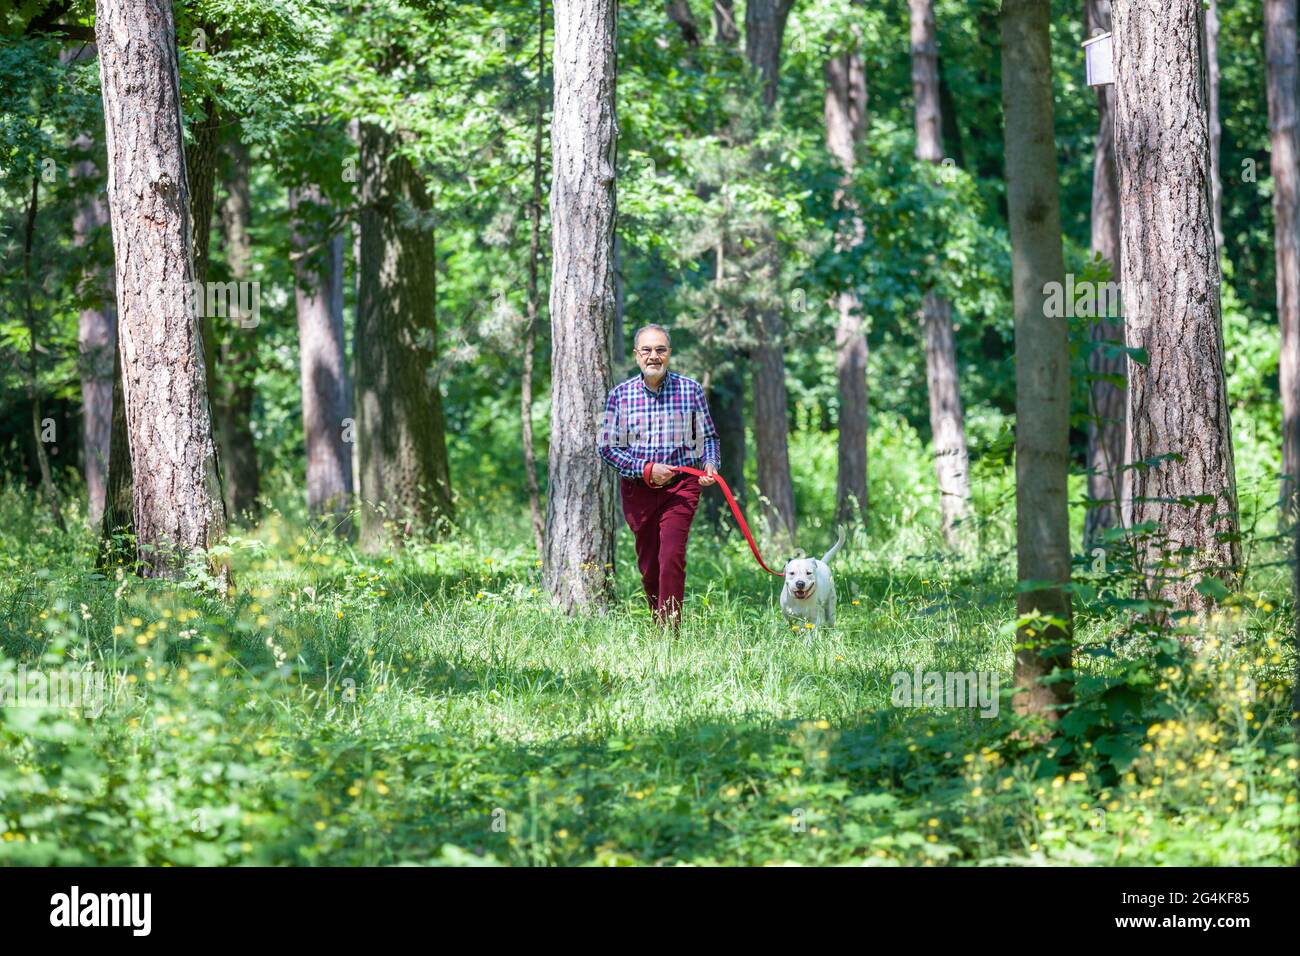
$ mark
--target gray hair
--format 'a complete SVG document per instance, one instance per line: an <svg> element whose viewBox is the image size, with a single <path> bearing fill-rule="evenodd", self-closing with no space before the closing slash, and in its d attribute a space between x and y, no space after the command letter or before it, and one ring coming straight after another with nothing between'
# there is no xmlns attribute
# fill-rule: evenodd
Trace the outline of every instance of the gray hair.
<svg viewBox="0 0 1300 956"><path fill-rule="evenodd" d="M658 324L651 323L643 326L637 329L634 335L633 348L637 348L640 336L647 331L656 330L663 333L667 341L668 346L671 348L671 338L668 330L664 327Z"/></svg>

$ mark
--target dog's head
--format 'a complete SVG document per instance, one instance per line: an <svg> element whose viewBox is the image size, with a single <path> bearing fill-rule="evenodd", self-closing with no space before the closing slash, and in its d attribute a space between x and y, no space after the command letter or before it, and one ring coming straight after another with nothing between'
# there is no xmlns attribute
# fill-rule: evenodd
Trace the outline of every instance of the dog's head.
<svg viewBox="0 0 1300 956"><path fill-rule="evenodd" d="M797 599L804 600L812 597L816 589L816 559L812 558L798 557L787 562L784 569L784 576L787 587Z"/></svg>

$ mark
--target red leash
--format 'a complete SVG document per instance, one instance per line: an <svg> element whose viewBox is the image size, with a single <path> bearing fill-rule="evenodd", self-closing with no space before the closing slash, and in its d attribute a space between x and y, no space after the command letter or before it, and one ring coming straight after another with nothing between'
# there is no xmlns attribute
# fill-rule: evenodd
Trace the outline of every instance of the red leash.
<svg viewBox="0 0 1300 956"><path fill-rule="evenodd" d="M713 477L721 488L735 518L748 543L751 550L759 564L764 570L771 574L784 577L782 572L774 571L766 565L761 556L745 519L725 479L719 474L715 473ZM681 472L699 477L706 477L706 472L687 466L668 466L673 472Z"/></svg>

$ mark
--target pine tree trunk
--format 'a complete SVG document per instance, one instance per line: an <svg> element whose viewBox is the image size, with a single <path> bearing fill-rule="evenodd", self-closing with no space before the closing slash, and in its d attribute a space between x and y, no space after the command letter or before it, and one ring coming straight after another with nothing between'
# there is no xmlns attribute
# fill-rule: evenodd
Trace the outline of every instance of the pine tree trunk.
<svg viewBox="0 0 1300 956"><path fill-rule="evenodd" d="M788 448L788 402L783 353L784 321L778 308L759 307L751 318L756 344L750 349L758 489L763 499L762 516L773 553L789 553L795 545L797 522ZM793 0L748 0L745 15L745 45L747 58L762 82L762 101L769 110L775 105L784 30ZM775 237L769 227L756 241L762 250L760 258L779 286L780 265Z"/></svg>
<svg viewBox="0 0 1300 956"><path fill-rule="evenodd" d="M1096 345L1089 356L1089 368L1093 378L1089 385L1089 414L1087 456L1088 507L1085 514L1084 539L1085 549L1097 543L1105 530L1118 527L1126 473L1124 469L1126 390L1112 379L1126 376L1127 357L1116 348L1125 342L1122 317L1103 315L1089 325L1090 340ZM1091 252L1108 264L1114 281L1118 281L1120 241L1119 185L1114 142L1114 86L1097 86L1098 130L1094 150L1091 208ZM1089 36L1111 29L1111 0L1088 0L1086 25Z"/></svg>
<svg viewBox="0 0 1300 956"><path fill-rule="evenodd" d="M214 212L216 168L220 130L220 123L216 105L210 97L205 97L202 103L203 115L191 125L192 140L184 147L190 207L190 237L194 267L194 280L202 287L206 285L209 271L212 222ZM212 317L204 308L200 323L206 380L209 384L210 398L215 401L219 375L216 368L219 351L218 330ZM210 38L215 35L214 29L207 23L201 27ZM214 433L219 438L220 420L214 420ZM223 465L218 447L219 472Z"/></svg>
<svg viewBox="0 0 1300 956"><path fill-rule="evenodd" d="M939 163L944 159L938 64L937 29L934 10L934 0L909 0L911 49L912 85L914 100L917 158L925 162Z"/></svg>
<svg viewBox="0 0 1300 956"><path fill-rule="evenodd" d="M789 455L788 395L784 375L784 324L779 311L763 308L755 317L755 329L759 343L750 352L753 400L753 430L755 439L757 484L762 500L761 512L772 553L791 553L796 540L796 511Z"/></svg>
<svg viewBox="0 0 1300 956"><path fill-rule="evenodd" d="M757 70L763 84L762 95L763 104L769 109L774 106L777 98L783 36L787 20L794 0L747 0L745 14L745 44L747 60Z"/></svg>
<svg viewBox="0 0 1300 956"><path fill-rule="evenodd" d="M350 537L353 488L352 450L349 423L353 417L352 388L346 357L342 301L343 279L343 235L326 236L322 224L329 214L318 186L312 185L291 190L289 203L294 225L292 240L294 250L295 296L300 358L300 381L306 465L306 490L308 510L313 519L329 521L332 532L341 537Z"/></svg>
<svg viewBox="0 0 1300 956"><path fill-rule="evenodd" d="M537 473L532 421L533 409L533 383L537 326L540 312L539 271L540 267L544 123L545 119L545 44L547 3L541 0L538 16L537 97L534 134L533 178L530 214L530 240L527 291L527 313L525 330L520 405L521 431L525 476L529 497L530 515L535 545L539 555L543 553L545 523L541 507L540 491ZM621 336L616 333L616 348Z"/></svg>
<svg viewBox="0 0 1300 956"><path fill-rule="evenodd" d="M453 513L440 389L432 374L437 355L436 265L431 203L423 182L409 160L399 153L396 136L373 125L361 124L361 238L358 322L355 334L356 379L361 489L361 547L372 554L383 550L395 537L384 525L390 521L399 538L437 535Z"/></svg>
<svg viewBox="0 0 1300 956"><path fill-rule="evenodd" d="M113 300L112 269L104 269L91 247L98 244L101 231L109 226L109 216L102 189L93 187L77 204L73 220L73 244L80 251L83 264L79 294L87 304L80 310L78 325L78 370L82 400L82 434L84 479L87 487L88 523L92 528L98 526L103 514L110 452L113 380L116 345L116 316ZM81 182L98 182L102 174L96 160L84 158L75 163L72 179ZM73 63L94 59L97 54L94 45L83 43L65 48L60 54L60 62ZM78 153L99 155L95 137L83 132L73 140L73 147Z"/></svg>
<svg viewBox="0 0 1300 956"><path fill-rule="evenodd" d="M836 366L839 402L836 514L838 522L857 522L865 526L868 519L868 392L867 373L868 349L862 305L856 291L846 290L833 296L838 318L836 329ZM864 66L860 52L855 50L830 59L826 65L827 85L824 110L828 148L845 173L845 181L836 194L836 206L846 210L847 220L837 241L841 251L861 242L865 230L858 210L848 198L848 181L856 164L856 151L865 134L867 93Z"/></svg>
<svg viewBox="0 0 1300 956"><path fill-rule="evenodd" d="M546 527L544 536L543 583L553 600L569 614L587 607L604 607L612 599L616 498L615 475L595 453L600 419L611 383L610 346L614 308L614 267L616 119L615 112L616 0L559 0L554 8L551 224L552 242L551 322L552 332L552 404Z"/></svg>
<svg viewBox="0 0 1300 956"><path fill-rule="evenodd" d="M92 527L100 524L104 508L112 426L113 374L117 341L112 270L88 265L83 294L90 300L102 300L80 309L78 331L78 367L82 395L84 472L88 495L88 519ZM97 190L82 201L74 216L74 243L83 250L93 243L98 232L110 224L102 191ZM92 179L100 174L94 162L84 161L77 164L77 178ZM88 150L91 146L91 138L83 137L77 142Z"/></svg>
<svg viewBox="0 0 1300 956"><path fill-rule="evenodd" d="M96 26L108 156L108 188L116 266L116 287L123 390L133 478L133 516L141 571L148 576L180 576L189 553L215 545L224 533L225 519L212 436L200 333L195 317L189 198L183 143L172 5L164 0L98 0ZM226 570L216 567L220 582L226 581Z"/></svg>
<svg viewBox="0 0 1300 956"><path fill-rule="evenodd" d="M1068 585L1071 572L1068 511L1069 428L1070 410L1068 319L1049 315L1044 291L1048 283L1064 283L1057 166L1054 140L1049 0L1003 0L1001 29L1008 214L1012 252L1015 323L1016 399L1016 483L1018 580ZM1051 617L1051 622L1036 621L1017 630L1014 678L1016 712L1054 719L1071 697L1069 681L1041 682L1055 670L1071 669L1071 598L1064 588L1050 586L1017 592L1017 613L1022 617L1036 613Z"/></svg>
<svg viewBox="0 0 1300 956"><path fill-rule="evenodd" d="M968 454L958 372L951 305L935 289L926 290L922 310L932 439L944 538L949 548L960 548L965 536L960 527L968 516L970 495ZM915 103L916 155L919 160L937 164L944 159L937 39L933 0L909 0L911 15L912 82Z"/></svg>
<svg viewBox="0 0 1300 956"><path fill-rule="evenodd" d="M1220 116L1220 73L1218 51L1219 23L1218 14L1218 0L1207 0L1206 15L1206 57L1208 92L1208 108L1211 155L1211 176L1214 228L1217 248L1221 257L1224 251L1224 239L1222 224L1221 137L1222 130Z"/></svg>
<svg viewBox="0 0 1300 956"><path fill-rule="evenodd" d="M114 349L114 362L111 397L111 432L104 504L100 525L99 542L96 567L108 576L118 564L134 559L133 541L134 532L131 463L122 378L121 349Z"/></svg>
<svg viewBox="0 0 1300 956"><path fill-rule="evenodd" d="M253 377L255 373L258 317L239 313L233 305L228 310L228 319L217 319L216 339L219 352L213 402L227 512L230 516L255 517L260 486L260 471L251 423L254 396ZM248 149L236 137L225 144L227 164L226 196L219 213L229 279L240 285L251 280L252 253L250 232L251 210ZM236 301L251 301L251 294L242 293Z"/></svg>
<svg viewBox="0 0 1300 956"><path fill-rule="evenodd" d="M1270 168L1274 184L1273 201L1275 241L1277 307L1281 338L1279 381L1283 415L1282 457L1284 475L1280 492L1283 528L1288 527L1297 517L1297 483L1300 478L1300 137L1297 120L1297 0L1264 0L1265 47L1267 62L1267 91L1270 137Z"/></svg>
<svg viewBox="0 0 1300 956"><path fill-rule="evenodd" d="M1234 583L1239 562L1237 507L1221 325L1218 258L1213 229L1206 85L1202 60L1204 16L1200 0L1115 0L1113 7L1116 65L1116 145L1122 209L1122 275L1127 343L1148 353L1148 364L1130 363L1126 461L1135 462L1173 454L1179 458L1133 471L1124 524L1154 522L1164 536L1145 540L1140 555L1153 593L1172 602L1174 608L1201 611L1211 602L1193 587L1203 574L1223 577Z"/></svg>

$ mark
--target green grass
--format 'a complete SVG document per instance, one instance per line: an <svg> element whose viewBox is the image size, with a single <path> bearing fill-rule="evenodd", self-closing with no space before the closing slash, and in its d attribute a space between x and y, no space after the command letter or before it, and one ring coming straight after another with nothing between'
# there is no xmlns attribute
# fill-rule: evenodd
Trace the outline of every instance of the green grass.
<svg viewBox="0 0 1300 956"><path fill-rule="evenodd" d="M1100 600L1078 609L1080 701L1067 732L1051 744L1032 743L1010 709L1012 559L1006 546L980 561L946 562L926 538L853 539L836 566L841 616L835 628L791 628L777 614L777 583L755 567L738 534L719 540L701 522L691 540L686 618L676 639L651 628L634 570L629 536L620 529L619 601L609 614L570 619L549 608L523 523L503 520L498 501L471 508L453 540L370 561L276 513L233 546L239 593L223 602L197 586L99 578L88 570L89 536L50 531L30 502L8 493L0 502L0 668L97 666L123 674L103 715L13 707L0 710L0 863L233 864L775 864L1294 864L1296 748L1289 728L1290 608L1281 571L1260 574L1196 661L1168 641L1144 650L1120 639L1121 614ZM969 709L892 707L891 674L924 671L992 671L1002 678L1001 712L990 720Z"/></svg>

